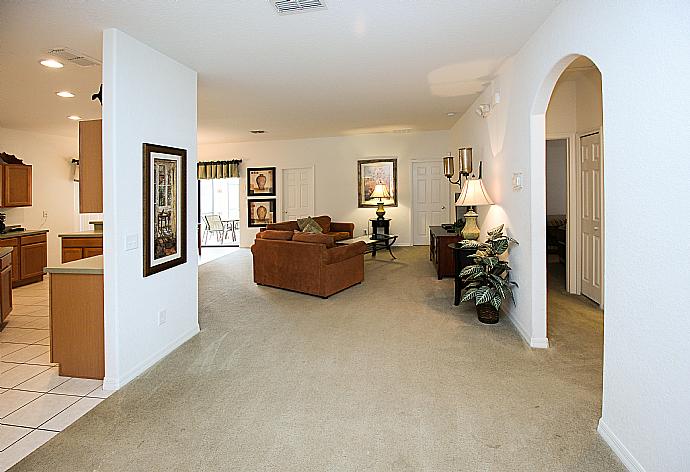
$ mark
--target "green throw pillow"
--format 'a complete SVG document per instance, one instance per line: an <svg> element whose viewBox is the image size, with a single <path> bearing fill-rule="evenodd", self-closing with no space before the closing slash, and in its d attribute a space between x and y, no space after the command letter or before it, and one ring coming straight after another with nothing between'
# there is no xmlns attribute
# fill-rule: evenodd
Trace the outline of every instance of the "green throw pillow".
<svg viewBox="0 0 690 472"><path fill-rule="evenodd" d="M300 230L305 233L323 233L323 228L311 217L306 217L308 218L297 219L297 223Z"/></svg>

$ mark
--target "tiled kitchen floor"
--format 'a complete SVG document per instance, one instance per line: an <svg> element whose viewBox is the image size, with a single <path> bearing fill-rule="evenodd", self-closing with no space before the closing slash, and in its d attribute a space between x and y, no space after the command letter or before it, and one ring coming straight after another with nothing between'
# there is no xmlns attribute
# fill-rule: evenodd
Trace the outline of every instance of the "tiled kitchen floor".
<svg viewBox="0 0 690 472"><path fill-rule="evenodd" d="M102 381L58 376L58 366L49 362L50 339L49 334L49 322L48 281L47 276L43 282L13 289L13 310L8 319L8 324L0 334L0 471L4 471L50 439L98 404L111 393L102 390Z"/></svg>

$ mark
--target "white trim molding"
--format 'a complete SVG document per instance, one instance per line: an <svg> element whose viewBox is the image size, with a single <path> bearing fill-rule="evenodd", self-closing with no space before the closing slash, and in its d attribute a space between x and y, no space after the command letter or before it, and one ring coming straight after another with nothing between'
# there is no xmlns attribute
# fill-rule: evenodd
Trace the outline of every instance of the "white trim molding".
<svg viewBox="0 0 690 472"><path fill-rule="evenodd" d="M544 337L543 338L533 337L530 336L527 331L513 315L507 314L507 317L516 329L525 342L532 348L545 349L549 347L549 343L548 338Z"/></svg>
<svg viewBox="0 0 690 472"><path fill-rule="evenodd" d="M621 461L626 468L631 472L646 472L643 466L636 460L632 454L618 438L603 420L603 418L600 418L598 424L597 430L599 434L606 443Z"/></svg>

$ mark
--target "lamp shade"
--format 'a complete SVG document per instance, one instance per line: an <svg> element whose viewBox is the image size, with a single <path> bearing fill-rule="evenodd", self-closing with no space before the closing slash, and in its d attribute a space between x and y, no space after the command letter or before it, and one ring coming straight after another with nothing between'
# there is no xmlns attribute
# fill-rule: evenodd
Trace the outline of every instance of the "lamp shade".
<svg viewBox="0 0 690 472"><path fill-rule="evenodd" d="M391 198L390 192L389 191L386 185L382 183L380 183L375 186L374 190L370 196L370 198L387 198L385 199Z"/></svg>
<svg viewBox="0 0 690 472"><path fill-rule="evenodd" d="M457 206L472 206L491 205L494 203L489 196L483 184L482 179L467 179L461 190L461 192L455 204Z"/></svg>

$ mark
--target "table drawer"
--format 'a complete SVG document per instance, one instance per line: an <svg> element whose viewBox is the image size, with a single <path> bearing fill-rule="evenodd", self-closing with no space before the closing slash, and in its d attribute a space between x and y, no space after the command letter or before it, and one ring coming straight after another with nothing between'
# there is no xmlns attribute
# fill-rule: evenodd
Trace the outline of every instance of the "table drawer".
<svg viewBox="0 0 690 472"><path fill-rule="evenodd" d="M23 236L19 239L21 239L21 243L22 245L46 242L47 240L46 234L38 234L40 235Z"/></svg>

